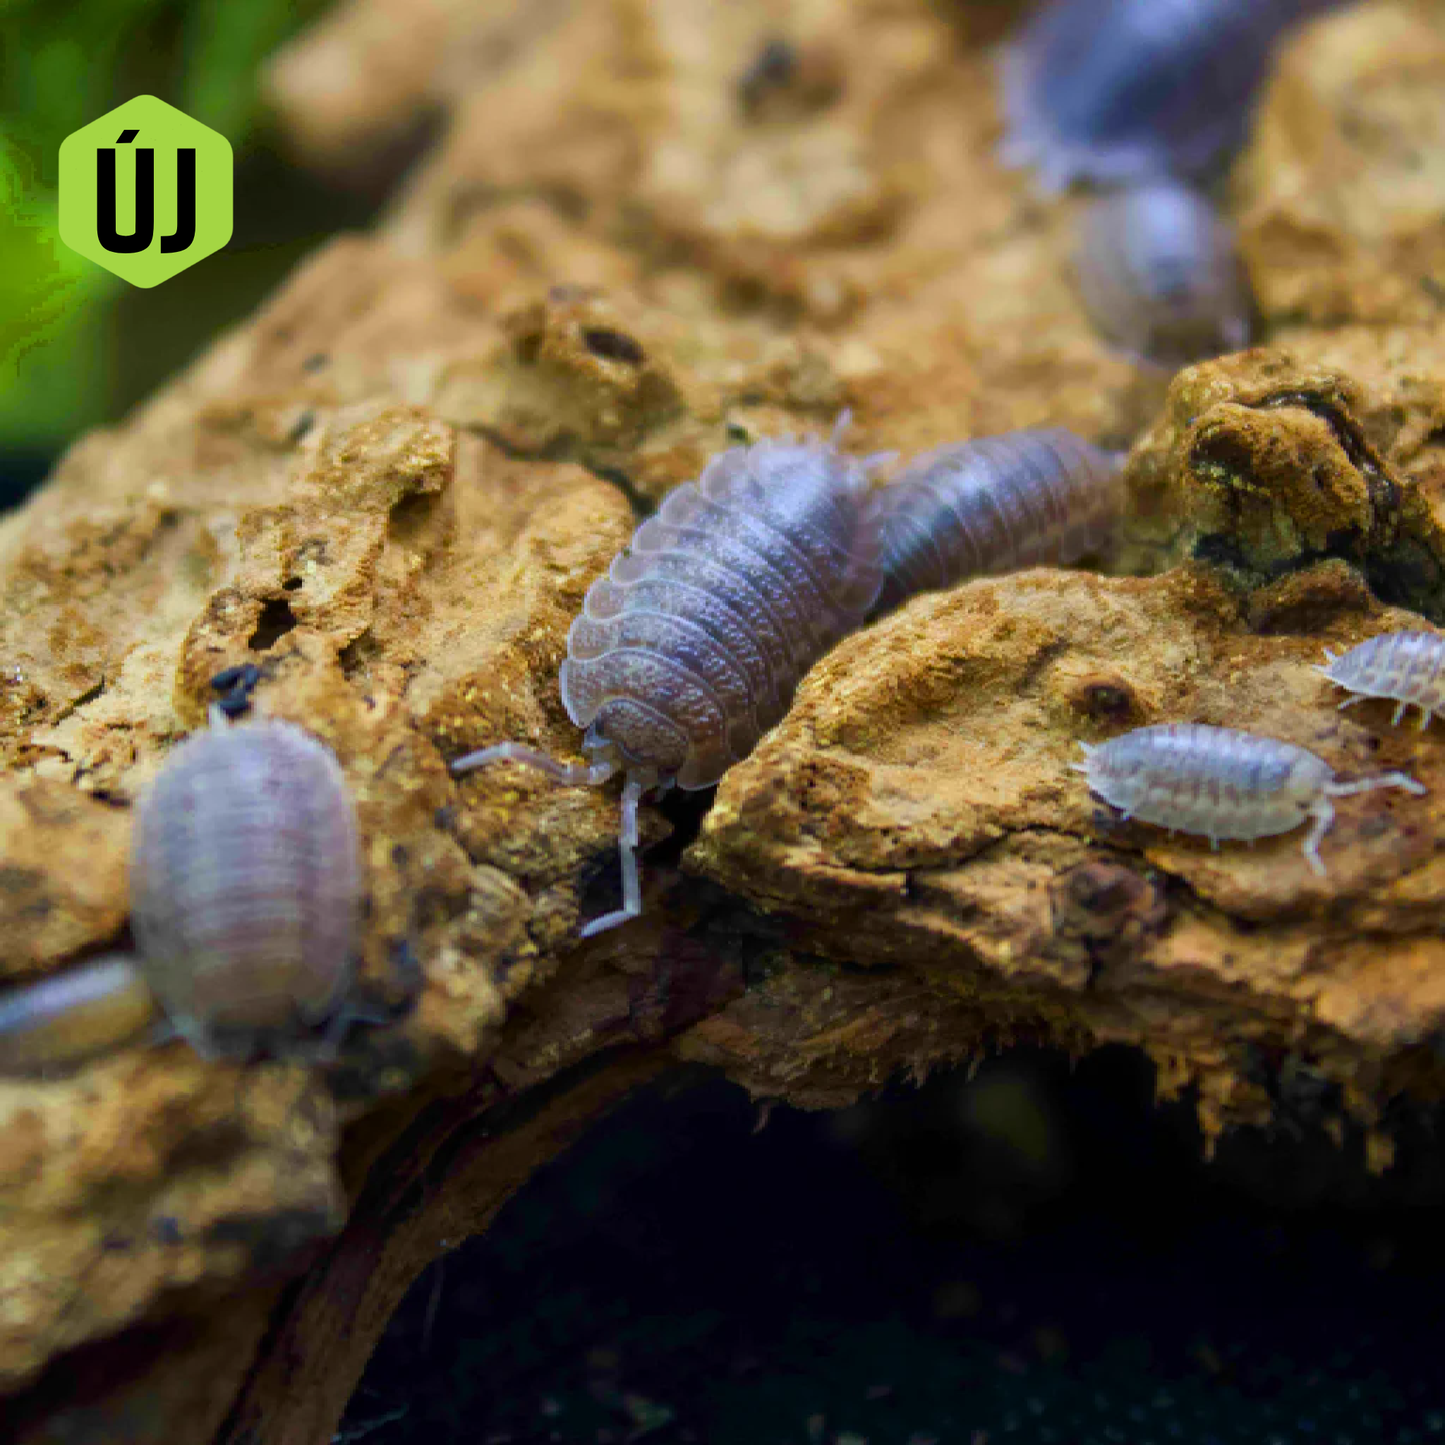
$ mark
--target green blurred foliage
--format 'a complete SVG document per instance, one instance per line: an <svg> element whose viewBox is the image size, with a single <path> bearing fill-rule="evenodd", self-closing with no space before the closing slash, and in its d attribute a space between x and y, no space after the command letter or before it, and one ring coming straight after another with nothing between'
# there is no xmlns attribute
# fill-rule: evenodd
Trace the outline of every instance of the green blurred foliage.
<svg viewBox="0 0 1445 1445"><path fill-rule="evenodd" d="M323 7L324 0L68 0L0 0L0 452L49 451L78 431L107 417L110 394L111 312L125 283L67 250L57 235L55 191L58 147L67 134L135 94L153 92L230 138L239 161L258 129L257 69L268 54Z"/></svg>

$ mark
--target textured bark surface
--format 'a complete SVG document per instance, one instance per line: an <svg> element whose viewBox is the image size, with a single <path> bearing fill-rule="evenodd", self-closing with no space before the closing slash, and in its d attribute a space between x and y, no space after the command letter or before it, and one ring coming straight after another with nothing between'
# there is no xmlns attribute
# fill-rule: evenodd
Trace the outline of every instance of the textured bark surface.
<svg viewBox="0 0 1445 1445"><path fill-rule="evenodd" d="M1445 6L1380 0L1334 15L1293 42L1226 190L1260 294L1266 348L1165 378L1141 374L1094 337L1067 280L1073 197L1046 201L998 164L992 53L1017 7L900 0L800 0L792 6L592 0L486 7L357 0L276 59L271 89L308 157L333 167L444 112L446 134L406 180L377 233L323 246L270 302L122 425L79 441L32 503L0 524L0 869L11 939L0 972L17 983L124 944L129 807L177 740L203 722L213 675L240 662L259 665L258 708L304 725L335 749L358 800L369 902L359 989L394 1004L410 959L426 984L404 1023L356 1035L334 1069L204 1063L182 1045L122 1051L57 1079L0 1081L0 1377L31 1440L323 1441L389 1305L444 1238L480 1226L527 1171L629 1083L680 1057L718 1064L759 1093L818 1106L1017 1038L1146 1048L1168 1092L1195 1085L1208 1127L1267 1117L1278 1071L1303 1065L1333 1080L1366 1123L1400 1092L1433 1099L1445 1080L1434 1046L1445 1020L1441 744L1370 704L1344 713L1312 662L1380 630L1445 621ZM982 432L1046 422L1130 448L1131 518L1110 575L1040 570L921 598L845 642L810 675L790 716L706 803L643 809L650 858L644 919L579 946L575 924L615 899L616 790L570 790L512 767L451 779L446 759L503 738L578 756L555 684L570 619L645 507L736 438L827 426L846 405L854 449L912 452ZM1345 775L1407 767L1431 792L1344 798L1316 879L1291 836L1222 849L1099 817L1070 761L1126 726L1184 719L1242 725L1312 747ZM352 1332L331 1354L316 1343L343 1316Z"/></svg>

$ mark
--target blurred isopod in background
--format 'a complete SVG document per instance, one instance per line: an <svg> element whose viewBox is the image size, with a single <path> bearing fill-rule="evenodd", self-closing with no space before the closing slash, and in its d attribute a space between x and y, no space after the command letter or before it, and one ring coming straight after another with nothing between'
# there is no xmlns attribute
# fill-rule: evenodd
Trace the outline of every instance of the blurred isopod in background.
<svg viewBox="0 0 1445 1445"><path fill-rule="evenodd" d="M1135 359L1173 369L1249 346L1253 332L1254 305L1248 278L1238 253L1233 228L1202 195L1175 181L1159 180L1102 196L1088 207L1080 220L1073 261L1079 295L1094 325L1110 342Z"/></svg>
<svg viewBox="0 0 1445 1445"><path fill-rule="evenodd" d="M1338 6L1341 0L1053 0L1039 10L1005 52L1002 66L1003 110L1007 129L1001 155L1008 164L1034 166L1045 189L1056 190L1078 180L1113 183L1167 174L1194 176L1210 171L1241 144L1248 126L1251 108L1282 37L1295 23Z"/></svg>

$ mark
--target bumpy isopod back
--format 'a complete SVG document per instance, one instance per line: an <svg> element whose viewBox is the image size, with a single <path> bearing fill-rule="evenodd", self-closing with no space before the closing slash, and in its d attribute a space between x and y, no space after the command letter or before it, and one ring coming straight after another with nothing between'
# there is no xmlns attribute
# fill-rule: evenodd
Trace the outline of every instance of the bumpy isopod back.
<svg viewBox="0 0 1445 1445"><path fill-rule="evenodd" d="M1132 357L1173 369L1245 347L1250 343L1254 306L1248 280L1237 252L1233 230L1204 197L1172 181L1155 181L1099 198L1082 215L1074 258L1075 277L1083 304L1100 333Z"/></svg>
<svg viewBox="0 0 1445 1445"><path fill-rule="evenodd" d="M160 1016L155 996L130 958L109 954L42 980L0 993L0 1075L28 1075L64 1069L133 1040L154 1029Z"/></svg>
<svg viewBox="0 0 1445 1445"><path fill-rule="evenodd" d="M360 865L354 808L342 772L330 751L301 729L283 721L212 727L190 738L173 753L137 809L131 872L132 922L140 953L139 966L179 1032L204 1053L250 1053L260 1042L296 1040L335 1011L349 977L360 899Z"/></svg>
<svg viewBox="0 0 1445 1445"><path fill-rule="evenodd" d="M587 766L564 766L522 745L505 743L458 759L454 772L509 759L542 768L562 782L588 785L625 771L621 838L624 907L587 924L584 937L641 912L636 862L637 805L644 790L655 787L704 788L752 751L762 734L782 717L802 676L832 645L864 620L881 586L881 527L866 480L869 463L845 456L836 446L845 416L829 441L777 439L731 449L711 459L697 482L677 487L590 590L569 634L569 656L559 674L562 699L573 722L587 730L582 745L593 761Z"/></svg>
<svg viewBox="0 0 1445 1445"><path fill-rule="evenodd" d="M1445 715L1445 635L1422 631L1401 631L1370 638L1340 656L1327 652L1327 661L1318 670L1331 681L1356 695L1338 704L1342 710L1371 698L1384 698L1397 702L1393 723L1398 724L1411 705L1420 708L1420 730L1426 729L1433 715Z"/></svg>
<svg viewBox="0 0 1445 1445"><path fill-rule="evenodd" d="M1256 92L1269 69L1280 38L1295 23L1333 7L1340 0L1048 0L1005 53L1002 77L1007 132L1002 152L1007 163L1035 165L1045 188L1058 189L1076 180L1115 183L1168 174L1200 175L1224 160L1243 140Z"/></svg>
<svg viewBox="0 0 1445 1445"><path fill-rule="evenodd" d="M1029 429L945 447L914 461L878 498L883 518L885 580L877 611L888 612L918 592L946 588L972 576L995 574L1041 564L1069 564L1106 543L1112 531L1122 502L1120 459L1060 428Z"/></svg>
<svg viewBox="0 0 1445 1445"><path fill-rule="evenodd" d="M1091 791L1129 818L1209 837L1216 846L1220 839L1254 839L1290 831L1308 820L1314 820L1302 849L1314 872L1326 873L1317 848L1334 819L1331 798L1391 786L1422 794L1425 788L1403 773L1393 772L1354 782L1338 782L1327 762L1296 745L1231 729L1195 724L1164 724L1137 729L1097 746L1083 745L1087 760L1073 766L1085 775Z"/></svg>

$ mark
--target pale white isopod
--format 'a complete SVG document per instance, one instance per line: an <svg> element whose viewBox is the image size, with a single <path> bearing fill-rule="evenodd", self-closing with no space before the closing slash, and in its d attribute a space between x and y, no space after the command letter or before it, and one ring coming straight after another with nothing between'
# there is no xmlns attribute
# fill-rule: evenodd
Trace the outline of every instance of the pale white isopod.
<svg viewBox="0 0 1445 1445"><path fill-rule="evenodd" d="M1370 638L1340 656L1326 650L1326 662L1316 669L1332 682L1356 695L1338 704L1341 710L1372 698L1383 698L1397 702L1392 722L1397 725L1411 706L1420 708L1420 730L1427 728L1433 715L1445 715L1445 635L1423 631L1399 631Z"/></svg>
<svg viewBox="0 0 1445 1445"><path fill-rule="evenodd" d="M1086 776L1090 790L1128 818L1208 837L1216 846L1219 840L1249 840L1288 832L1308 821L1313 822L1302 849L1313 871L1323 876L1326 870L1317 850L1334 818L1333 798L1388 786L1419 794L1426 789L1401 771L1352 782L1340 782L1326 761L1297 745L1232 729L1199 724L1163 724L1136 729L1095 747L1084 743L1085 762L1072 765Z"/></svg>

